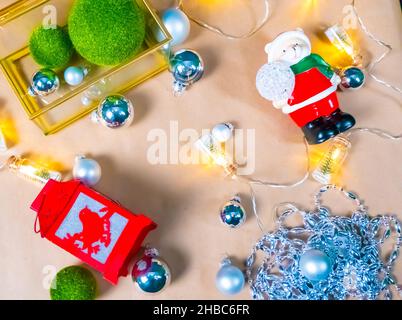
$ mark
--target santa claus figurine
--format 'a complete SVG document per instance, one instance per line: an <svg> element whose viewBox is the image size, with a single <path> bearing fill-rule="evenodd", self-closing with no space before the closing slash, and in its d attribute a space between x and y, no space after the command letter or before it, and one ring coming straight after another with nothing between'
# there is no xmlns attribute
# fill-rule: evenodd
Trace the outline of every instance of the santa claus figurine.
<svg viewBox="0 0 402 320"><path fill-rule="evenodd" d="M275 108L280 109L292 119L302 130L309 144L319 144L355 126L355 119L349 114L341 111L336 93L340 78L325 61L319 55L311 53L311 43L309 39L301 29L280 34L274 41L266 45L265 50L268 55L268 63L261 68L257 76L257 87L261 95L272 102Z"/></svg>

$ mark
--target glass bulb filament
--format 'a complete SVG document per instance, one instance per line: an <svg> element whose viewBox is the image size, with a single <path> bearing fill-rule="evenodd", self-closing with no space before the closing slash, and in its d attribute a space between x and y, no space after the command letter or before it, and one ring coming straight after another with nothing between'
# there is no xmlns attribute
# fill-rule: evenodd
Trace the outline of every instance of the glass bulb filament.
<svg viewBox="0 0 402 320"><path fill-rule="evenodd" d="M323 184L330 184L334 177L339 171L341 167L347 156L349 148L351 147L351 142L344 137L339 136L334 138L329 147L327 151L322 158L319 163L316 170L314 171L312 175L314 179Z"/></svg>
<svg viewBox="0 0 402 320"><path fill-rule="evenodd" d="M233 163L229 158L219 142L214 138L212 134L206 134L201 137L195 144L195 146L212 160L214 164L218 165L224 168L226 173L229 175L233 175L236 171L236 167Z"/></svg>
<svg viewBox="0 0 402 320"><path fill-rule="evenodd" d="M50 180L61 181L62 177L60 173L56 171L51 170L45 167L27 159L22 158L15 156L11 156L8 161L8 166L9 170L30 181L42 184L46 184Z"/></svg>
<svg viewBox="0 0 402 320"><path fill-rule="evenodd" d="M344 28L337 24L325 30L325 34L332 44L339 50L346 52L353 60L357 64L361 64L361 60L362 58L359 52L356 48L351 38Z"/></svg>

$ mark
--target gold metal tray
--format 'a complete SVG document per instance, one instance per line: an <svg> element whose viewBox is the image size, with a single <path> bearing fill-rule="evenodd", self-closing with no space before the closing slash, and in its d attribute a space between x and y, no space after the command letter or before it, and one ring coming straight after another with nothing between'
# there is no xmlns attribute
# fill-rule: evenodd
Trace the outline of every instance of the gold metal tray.
<svg viewBox="0 0 402 320"><path fill-rule="evenodd" d="M57 25L66 25L68 14L74 0L20 0L0 11L0 66L29 117L46 135L55 133L92 112L97 106L101 97L86 105L82 104L82 97L94 92L104 96L110 93L123 93L162 71L168 67L168 57L165 49L172 38L147 0L135 0L146 14L147 28L146 37L142 49L136 56L126 63L115 67L90 67L90 72L81 85L76 87L71 87L63 83L63 74L58 74L62 82L59 90L47 97L32 97L28 93L32 75L40 69L29 53L28 43L31 33L35 27L41 24L46 14L45 6L54 6L57 11ZM85 64L85 61L74 61L74 65Z"/></svg>

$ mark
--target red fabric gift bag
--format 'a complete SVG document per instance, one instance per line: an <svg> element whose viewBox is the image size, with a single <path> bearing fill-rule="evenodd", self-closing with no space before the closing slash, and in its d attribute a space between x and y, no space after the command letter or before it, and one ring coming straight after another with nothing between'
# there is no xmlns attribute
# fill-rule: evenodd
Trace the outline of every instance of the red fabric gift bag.
<svg viewBox="0 0 402 320"><path fill-rule="evenodd" d="M132 256L139 250L144 239L148 233L157 227L155 223L144 215L135 215L92 189L88 188L79 181L59 182L50 180L45 186L30 207L37 212L37 219L35 225L35 231L45 238L67 251L103 274L104 278L113 284L117 284L119 276L128 276L128 265ZM37 230L37 223L39 223L40 230Z"/></svg>

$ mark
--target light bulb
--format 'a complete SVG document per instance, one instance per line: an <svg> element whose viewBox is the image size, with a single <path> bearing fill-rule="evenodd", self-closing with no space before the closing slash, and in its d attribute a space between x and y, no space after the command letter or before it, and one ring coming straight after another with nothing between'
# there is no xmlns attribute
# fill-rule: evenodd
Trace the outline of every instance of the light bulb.
<svg viewBox="0 0 402 320"><path fill-rule="evenodd" d="M11 156L8 160L7 164L10 171L15 173L22 177L34 182L42 184L46 184L50 180L61 181L62 177L60 173L56 171L52 171L45 167L27 159L22 158L15 156Z"/></svg>
<svg viewBox="0 0 402 320"><path fill-rule="evenodd" d="M0 152L6 152L8 149L6 140L4 135L0 127Z"/></svg>
<svg viewBox="0 0 402 320"><path fill-rule="evenodd" d="M351 145L350 141L346 137L340 136L336 136L332 141L327 151L322 158L319 163L312 175L315 180L323 184L330 184L334 177L339 171L346 158Z"/></svg>
<svg viewBox="0 0 402 320"><path fill-rule="evenodd" d="M337 24L325 30L325 34L332 44L339 50L346 52L353 60L356 65L361 65L362 61L362 57L360 53L356 48L351 38L344 28Z"/></svg>
<svg viewBox="0 0 402 320"><path fill-rule="evenodd" d="M229 158L222 147L219 141L211 134L207 134L202 136L199 140L196 141L195 146L206 155L217 165L223 167L227 175L233 176L235 173L237 168Z"/></svg>

